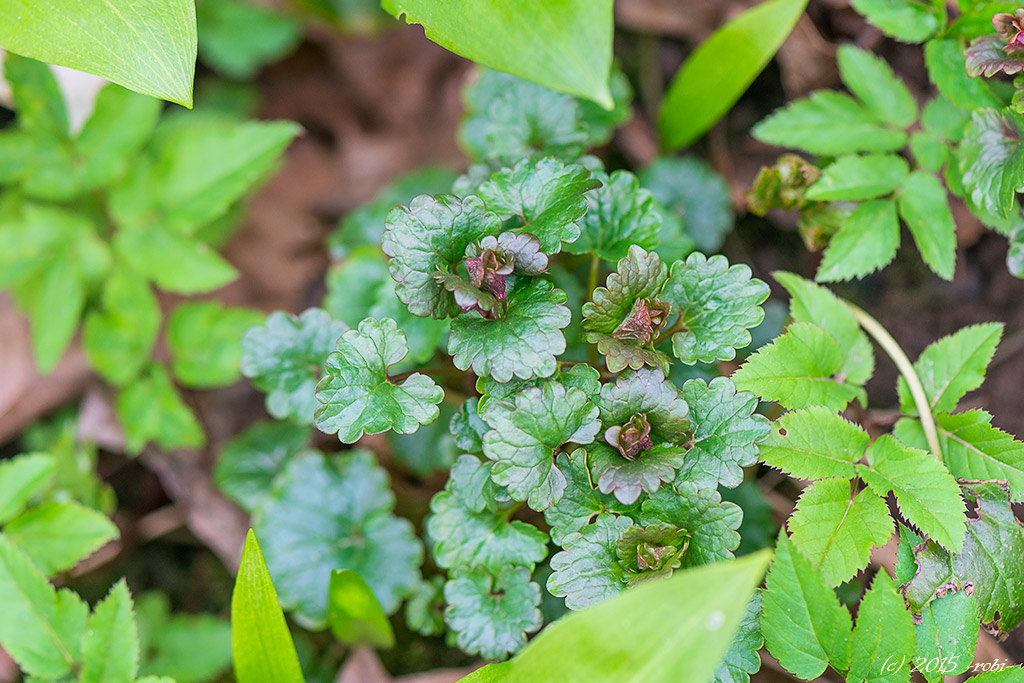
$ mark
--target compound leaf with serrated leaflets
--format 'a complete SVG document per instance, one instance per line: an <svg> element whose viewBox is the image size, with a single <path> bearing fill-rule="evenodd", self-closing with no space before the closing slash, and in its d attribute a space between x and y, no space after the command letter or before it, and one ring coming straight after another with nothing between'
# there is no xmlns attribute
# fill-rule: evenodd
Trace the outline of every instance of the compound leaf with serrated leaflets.
<svg viewBox="0 0 1024 683"><path fill-rule="evenodd" d="M615 551L615 544L633 524L629 518L603 513L593 523L566 535L560 541L563 550L552 557L550 564L553 572L548 579L547 588L552 595L565 598L566 607L573 610L583 609L625 590L625 569L619 564Z"/></svg>
<svg viewBox="0 0 1024 683"><path fill-rule="evenodd" d="M423 549L409 521L392 515L395 498L388 486L387 473L378 466L368 451L357 449L328 458L317 452L306 452L292 459L277 479L273 490L255 513L254 525L283 606L292 610L298 622L315 629L327 624L329 575L333 569L353 569L366 579L385 612L392 614L404 596L410 594L419 581L419 567L423 558Z"/></svg>
<svg viewBox="0 0 1024 683"><path fill-rule="evenodd" d="M544 280L521 278L513 285L506 302L507 308L501 316L493 320L487 319L472 311L460 315L452 321L448 350L456 367L463 370L471 370L479 376L489 375L499 382L507 382L514 376L523 379L550 376L557 368L556 357L565 351L566 345L563 329L571 322L571 313L565 305L567 295Z"/></svg>
<svg viewBox="0 0 1024 683"><path fill-rule="evenodd" d="M444 594L446 602L445 621L455 634L456 643L468 654L479 654L487 659L500 659L521 649L526 643L525 635L539 629L544 621L538 608L541 595L540 587L530 580L530 571L522 567L503 567L492 572L480 567L457 571L445 585Z"/></svg>
<svg viewBox="0 0 1024 683"><path fill-rule="evenodd" d="M674 312L679 311L679 318L673 327L683 330L672 335L673 354L685 363L691 365L697 362L711 363L735 358L736 349L749 345L751 340L749 329L760 324L765 316L761 305L769 296L769 288L764 282L752 277L750 268L744 264L730 265L724 256L716 255L709 258L699 253L693 253L685 261L678 261L672 265L669 277L661 296L665 302L672 304Z"/></svg>
<svg viewBox="0 0 1024 683"><path fill-rule="evenodd" d="M605 260L615 262L626 256L631 244L649 250L658 245L658 232L663 219L656 209L654 199L650 192L641 188L638 178L627 171L620 170L609 174L595 173L593 177L602 183L601 187L587 193L588 209L581 223L582 231L580 238L573 243L564 245L564 250L573 254L593 254Z"/></svg>
<svg viewBox="0 0 1024 683"><path fill-rule="evenodd" d="M812 480L830 478L852 478L855 474L854 464L862 457L871 439L866 431L825 407L814 406L809 408L787 412L777 420L768 439L760 444L760 456L762 461L796 478Z"/></svg>
<svg viewBox="0 0 1024 683"><path fill-rule="evenodd" d="M335 350L338 339L348 329L343 323L332 320L330 315L322 309L310 308L297 317L283 312L273 312L266 320L263 326L250 329L242 338L241 368L243 375L251 379L256 387L267 394L266 402L268 413L279 419L291 419L303 424L311 424L318 404L314 395L316 384L328 355Z"/></svg>
<svg viewBox="0 0 1024 683"><path fill-rule="evenodd" d="M865 105L874 114L881 120L900 128L908 127L916 120L918 112L916 101L904 83L896 77L892 69L884 60L868 51L850 44L839 45L837 60L843 82Z"/></svg>
<svg viewBox="0 0 1024 683"><path fill-rule="evenodd" d="M766 400L777 401L785 407L793 409L816 405L824 406L833 410L842 410L858 393L858 389L837 375L844 363L843 355L834 338L821 328L807 322L793 322L784 334L752 355L731 377L738 389L755 393Z"/></svg>
<svg viewBox="0 0 1024 683"><path fill-rule="evenodd" d="M545 558L547 551L545 534L529 524L518 520L510 522L502 511L484 510L476 512L467 507L458 496L448 489L435 495L431 502L431 514L426 524L427 532L433 543L432 552L437 565L448 569L480 566L495 570L505 566L523 566L531 568Z"/></svg>
<svg viewBox="0 0 1024 683"><path fill-rule="evenodd" d="M758 443L770 434L770 423L763 416L754 414L759 402L755 395L745 392L738 392L730 379L719 376L708 383L701 379L688 380L683 386L682 396L689 406L689 415L692 426L692 444L677 474L677 480L690 482L699 488L716 488L719 484L731 488L737 486L743 479L742 468L757 462Z"/></svg>
<svg viewBox="0 0 1024 683"><path fill-rule="evenodd" d="M492 404L484 416L491 429L483 438L484 453L493 463L491 476L495 482L508 488L511 495L519 500L526 500L531 508L541 511L561 498L566 485L565 475L556 467L553 459L558 449L565 443L587 444L592 442L600 429L599 412L582 390L572 387L567 389L557 382L549 381L540 388L526 388L515 397L515 404L501 402Z"/></svg>
<svg viewBox="0 0 1024 683"><path fill-rule="evenodd" d="M930 409L934 412L952 412L961 398L968 392L978 388L984 380L985 372L999 342L1003 328L1003 323L986 323L966 327L929 345L914 364L914 368L923 386ZM910 415L917 415L917 409L905 379L901 376L899 380L900 407L903 412Z"/></svg>
<svg viewBox="0 0 1024 683"><path fill-rule="evenodd" d="M909 681L909 666L903 665L895 674L884 665L888 662L909 662L914 655L915 639L913 619L885 569L881 569L876 574L869 589L861 601L851 643L850 675L852 680L873 681L878 680Z"/></svg>
<svg viewBox="0 0 1024 683"><path fill-rule="evenodd" d="M870 154L866 155L844 155L823 169L821 177L807 189L805 196L808 200L823 201L843 200L848 201L872 199L883 195L887 195L899 188L909 171L909 166L903 158L894 154Z"/></svg>
<svg viewBox="0 0 1024 683"><path fill-rule="evenodd" d="M788 522L792 543L811 563L830 586L836 586L850 579L867 565L872 547L883 545L893 534L894 526L885 501L870 490L864 489L855 494L851 492L851 483L845 479L826 479L817 482L804 489Z"/></svg>
<svg viewBox="0 0 1024 683"><path fill-rule="evenodd" d="M956 482L945 466L927 451L906 447L890 435L883 435L871 444L866 453L868 465L857 465L857 473L877 495L885 497L891 490L904 517L933 540L952 552L959 552L962 548L965 529L964 504Z"/></svg>
<svg viewBox="0 0 1024 683"><path fill-rule="evenodd" d="M79 680L83 683L133 683L139 664L139 644L131 596L124 579L120 579L101 602L97 604L89 621L82 645L82 667Z"/></svg>
<svg viewBox="0 0 1024 683"><path fill-rule="evenodd" d="M310 440L310 430L308 426L281 421L266 421L253 425L231 440L224 448L216 462L213 475L219 490L246 510L253 511L270 491L275 478L289 460L304 449Z"/></svg>
<svg viewBox="0 0 1024 683"><path fill-rule="evenodd" d="M316 398L322 404L316 409L315 420L316 427L326 433L337 433L342 443L355 443L364 433L375 434L392 429L399 433L408 434L437 418L444 392L432 379L419 373L412 374L399 385L392 383L387 376L388 367L403 359L407 351L405 337L392 319L368 319L360 323L358 329L345 332L337 342L337 350L328 356L323 377L316 388Z"/></svg>
<svg viewBox="0 0 1024 683"><path fill-rule="evenodd" d="M801 555L783 531L779 537L774 560L768 572L763 600L761 627L768 650L787 671L803 679L810 680L821 674L830 665L839 670L848 670L851 654L852 621L849 613L810 562Z"/></svg>
<svg viewBox="0 0 1024 683"><path fill-rule="evenodd" d="M479 189L477 194L485 201L488 210L505 219L515 216L522 220L521 230L534 235L540 240L543 251L550 253L560 251L562 242L571 243L580 237L580 228L578 223L587 211L588 203L584 193L600 186L600 182L590 177L590 172L579 164L565 164L556 158L548 157L538 160L525 158L510 169L503 169L493 174Z"/></svg>

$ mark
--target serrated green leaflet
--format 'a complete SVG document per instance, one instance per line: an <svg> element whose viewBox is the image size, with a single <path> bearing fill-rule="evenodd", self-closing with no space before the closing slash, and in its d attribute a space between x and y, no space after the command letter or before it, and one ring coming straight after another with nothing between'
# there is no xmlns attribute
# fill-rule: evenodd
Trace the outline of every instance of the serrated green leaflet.
<svg viewBox="0 0 1024 683"><path fill-rule="evenodd" d="M943 11L933 4L915 2L911 0L852 0L852 6L872 23L888 35L904 42L919 43L934 35L944 23Z"/></svg>
<svg viewBox="0 0 1024 683"><path fill-rule="evenodd" d="M239 378L239 366L242 353L241 339L248 329L261 324L265 318L260 312L238 307L225 307L216 301L186 303L179 306L168 317L166 334L171 356L171 365L176 376L183 385L194 388L208 388L229 384Z"/></svg>
<svg viewBox="0 0 1024 683"><path fill-rule="evenodd" d="M982 622L990 622L994 629L1009 631L1024 618L1024 569L1019 560L1024 550L1024 530L1014 516L1008 502L1006 489L997 482L978 482L967 485L965 493L978 504L976 516L968 519L966 540L962 552L954 556L931 541L915 550L919 571L903 592L911 607L919 612L936 597L972 586L972 595L977 601Z"/></svg>
<svg viewBox="0 0 1024 683"><path fill-rule="evenodd" d="M139 453L150 441L166 449L186 447L194 448L203 444L205 437L202 429L190 409L183 401L164 367L157 364L151 364L138 379L118 394L115 400L115 409L118 419L125 431L125 447L129 453Z"/></svg>
<svg viewBox="0 0 1024 683"><path fill-rule="evenodd" d="M664 676L690 681L709 680L718 666L768 560L768 553L761 553L740 560L678 573L670 579L646 584L584 612L567 616L535 638L523 653L508 663L483 667L464 679L467 683L484 683L493 681L584 680L634 683L656 680ZM671 624L672 628L666 632L664 624ZM566 657L568 651L579 655Z"/></svg>
<svg viewBox="0 0 1024 683"><path fill-rule="evenodd" d="M524 566L530 568L544 559L547 553L545 535L534 527L522 521L509 521L503 512L486 510L476 512L464 505L460 497L446 490L435 495L431 502L431 514L426 525L427 531L433 542L432 552L438 565L445 568L472 567L479 566L497 570L505 566Z"/></svg>
<svg viewBox="0 0 1024 683"><path fill-rule="evenodd" d="M807 559L800 554L783 531L779 537L775 558L769 570L764 594L761 627L768 650L786 670L799 677L810 680L821 674L830 664L839 670L846 670L850 663L852 622L849 612L839 602L834 593Z"/></svg>
<svg viewBox="0 0 1024 683"><path fill-rule="evenodd" d="M507 382L515 376L524 379L550 376L557 368L556 357L565 351L566 343L562 330L570 323L571 315L565 304L567 295L544 280L521 278L513 286L506 301L507 307L503 315L497 319L489 320L474 312L464 313L453 320L448 349L457 368L472 371L479 376L489 375L499 382Z"/></svg>
<svg viewBox="0 0 1024 683"><path fill-rule="evenodd" d="M349 569L332 571L329 587L328 607L328 623L332 633L339 642L348 645L359 645L364 644L386 649L394 645L394 634L390 623L367 583L357 572Z"/></svg>
<svg viewBox="0 0 1024 683"><path fill-rule="evenodd" d="M769 438L760 445L760 458L768 465L779 469L794 477L812 480L838 477L851 479L855 473L854 464L862 457L869 442L869 435L861 428L822 406L816 406L786 413L777 420Z"/></svg>
<svg viewBox="0 0 1024 683"><path fill-rule="evenodd" d="M753 394L737 391L732 381L726 378L715 378L709 384L701 379L688 380L683 386L682 395L689 407L689 417L692 424L692 444L677 474L677 480L690 482L698 488L735 487L743 480L742 468L752 464L757 460L758 444L770 433L770 424L764 416L754 414L759 402Z"/></svg>
<svg viewBox="0 0 1024 683"><path fill-rule="evenodd" d="M410 522L391 515L395 500L388 486L387 473L375 463L370 452L357 449L329 459L317 452L307 452L292 459L277 479L273 490L257 511L253 523L283 605L292 610L298 622L318 629L326 624L328 612L328 590L331 571L335 569L352 569L365 578L386 612L393 612L402 598L418 584L423 551Z"/></svg>
<svg viewBox="0 0 1024 683"><path fill-rule="evenodd" d="M987 323L966 327L929 345L914 364L914 368L924 388L930 408L935 412L952 412L965 393L978 388L984 380L986 370L1002 335L1003 325L999 323ZM917 411L905 379L900 376L899 384L900 408L907 415L915 415Z"/></svg>
<svg viewBox="0 0 1024 683"><path fill-rule="evenodd" d="M576 164L565 165L557 159L549 157L538 160L524 159L510 169L503 169L493 174L477 191L489 209L505 219L515 216L522 221L521 230L539 237L544 252L553 253L559 251L563 242L571 243L580 237L579 222L588 209L584 193L599 186L599 181L591 178L588 170Z"/></svg>
<svg viewBox="0 0 1024 683"><path fill-rule="evenodd" d="M316 398L322 404L316 409L315 420L317 428L326 433L337 433L342 443L353 443L365 433L376 434L392 429L400 433L411 433L438 417L438 406L445 393L431 379L415 372L398 385L391 382L387 375L388 367L400 361L407 353L405 337L392 319L377 320L369 318L361 322L358 329L346 332L337 342L337 350L328 356L325 367L325 375L316 388Z"/></svg>
<svg viewBox="0 0 1024 683"><path fill-rule="evenodd" d="M877 572L869 590L865 594L859 608L851 642L850 679L864 681L884 679L892 673L885 666L886 662L899 662L903 671L908 674L908 663L914 653L915 637L913 621L911 616L888 574L884 569Z"/></svg>
<svg viewBox="0 0 1024 683"><path fill-rule="evenodd" d="M572 387L567 389L557 382L549 381L540 388L527 388L516 396L514 405L504 402L492 404L484 416L491 428L483 440L484 455L495 462L490 475L496 483L507 487L512 496L519 500L526 500L533 509L542 510L558 500L565 489L565 477L555 465L553 459L558 449L565 443L587 444L593 441L599 430L598 411L582 390Z"/></svg>
<svg viewBox="0 0 1024 683"><path fill-rule="evenodd" d="M928 671L928 666L922 666L924 677L931 683L941 683L945 675L956 675L964 672L970 667L978 637L979 625L977 601L965 591L957 591L933 601L921 611L921 622L915 626L916 643L914 654L921 662L938 661L949 662L950 666L944 667L942 671Z"/></svg>
<svg viewBox="0 0 1024 683"><path fill-rule="evenodd" d="M894 527L884 500L867 489L853 494L850 482L844 479L824 479L804 489L788 522L792 543L820 574L828 585L835 586L848 580L865 567L872 547L882 545L893 535Z"/></svg>
<svg viewBox="0 0 1024 683"><path fill-rule="evenodd" d="M903 132L890 129L881 124L874 116L852 98L844 94L828 91L817 91L808 98L791 103L787 108L779 110L755 126L753 133L757 139L768 144L800 149L813 154L836 156L856 152L877 152L896 151L902 148L907 140Z"/></svg>
<svg viewBox="0 0 1024 683"><path fill-rule="evenodd" d="M528 15L520 5L510 2L494 2L481 6L465 0L445 4L436 0L384 0L383 7L395 17L423 25L427 37L450 50L489 67L529 79L547 87L588 98L609 109L614 105L609 85L612 55L612 0L593 2L574 0L556 5L531 7Z"/></svg>
<svg viewBox="0 0 1024 683"><path fill-rule="evenodd" d="M290 459L306 447L311 431L309 427L286 422L267 421L255 424L237 436L225 446L217 460L213 475L219 490L247 510L253 511L270 491L275 477Z"/></svg>
<svg viewBox="0 0 1024 683"><path fill-rule="evenodd" d="M999 99L992 94L986 84L980 79L968 77L964 51L959 41L953 38L936 38L925 44L925 61L931 81L936 85L939 91L961 109L969 111L985 107L1001 107Z"/></svg>
<svg viewBox="0 0 1024 683"><path fill-rule="evenodd" d="M278 602L278 597L253 530L249 530L231 600L232 650L235 676L240 683L254 683L269 679L283 683L300 683L304 680L289 630Z"/></svg>
<svg viewBox="0 0 1024 683"><path fill-rule="evenodd" d="M795 322L788 327L786 333L751 356L732 378L738 389L752 392L767 400L777 401L787 408L795 409L820 404L835 411L844 408L857 394L857 389L835 375L843 365L843 355L836 341L821 328L806 322Z"/></svg>
<svg viewBox="0 0 1024 683"><path fill-rule="evenodd" d="M688 58L675 77L667 92L659 114L659 128L666 146L672 149L686 146L708 130L738 99L772 58L802 14L807 4L806 0L771 0L738 15L716 31Z"/></svg>
<svg viewBox="0 0 1024 683"><path fill-rule="evenodd" d="M904 517L933 540L952 552L958 552L962 549L965 526L964 505L959 488L949 471L927 451L907 448L890 435L882 435L866 451L868 466L858 465L856 471L875 493L884 498L892 490Z"/></svg>
<svg viewBox="0 0 1024 683"><path fill-rule="evenodd" d="M956 255L956 227L943 185L934 175L923 171L914 171L904 180L898 201L899 213L910 230L925 262L937 274L947 280L952 279Z"/></svg>
<svg viewBox="0 0 1024 683"><path fill-rule="evenodd" d="M887 63L880 58L851 44L842 44L838 49L837 60L843 82L865 105L874 114L881 120L900 128L908 127L916 120L918 112L916 102L907 87L895 75Z"/></svg>
<svg viewBox="0 0 1024 683"><path fill-rule="evenodd" d="M136 377L149 359L161 322L160 308L155 295L144 280L128 268L117 268L104 284L102 295L102 308L90 311L86 316L83 328L83 344L91 365L108 381L116 385L124 385Z"/></svg>
<svg viewBox="0 0 1024 683"><path fill-rule="evenodd" d="M467 653L479 654L488 659L500 659L522 648L526 642L525 634L538 630L544 621L538 607L541 594L540 587L530 580L530 571L521 567L504 567L491 572L480 567L459 571L445 584L444 593L446 602L445 621L455 634L456 643Z"/></svg>
<svg viewBox="0 0 1024 683"><path fill-rule="evenodd" d="M552 557L550 564L553 571L547 582L547 590L556 596L565 598L566 606L573 610L583 609L625 590L624 569L619 565L615 552L615 544L632 525L632 519L609 514L600 514L593 523L566 535L560 541L563 550Z"/></svg>
<svg viewBox="0 0 1024 683"><path fill-rule="evenodd" d="M68 501L49 503L29 509L13 519L4 526L3 533L26 552L38 569L49 576L71 569L81 560L89 556L101 546L119 536L118 528L103 514L73 502Z"/></svg>
<svg viewBox="0 0 1024 683"><path fill-rule="evenodd" d="M822 175L806 192L806 199L819 201L842 200L866 200L889 194L898 188L909 172L909 166L903 158L893 154L871 154L861 156L851 155L843 156L822 170Z"/></svg>
<svg viewBox="0 0 1024 683"><path fill-rule="evenodd" d="M120 579L101 602L97 604L89 620L82 644L82 667L79 680L83 683L133 683L137 671L139 660L139 646L131 596L124 579Z"/></svg>
<svg viewBox="0 0 1024 683"><path fill-rule="evenodd" d="M574 242L563 246L565 251L575 254L593 253L605 260L615 262L626 256L631 245L637 245L650 250L658 244L658 231L663 220L655 208L653 196L646 190L641 189L638 179L631 172L619 170L610 174L595 173L594 178L601 182L602 186L587 193L589 207L581 223L582 231L580 238Z"/></svg>
<svg viewBox="0 0 1024 683"><path fill-rule="evenodd" d="M30 499L52 479L57 466L57 461L52 455L41 453L26 453L0 463L0 524L4 524L22 512Z"/></svg>
<svg viewBox="0 0 1024 683"><path fill-rule="evenodd" d="M246 332L241 341L242 352L240 362L242 374L251 379L256 387L267 394L266 402L268 413L280 419L290 418L300 423L311 424L318 404L314 395L316 384L328 355L337 348L337 341L348 328L342 323L332 320L328 312L313 308L295 316L282 312L272 313L261 327L255 327Z"/></svg>
<svg viewBox="0 0 1024 683"><path fill-rule="evenodd" d="M886 266L895 258L900 242L899 222L896 202L890 199L862 202L850 215L839 230L829 241L816 275L817 281L830 282L862 277Z"/></svg>
<svg viewBox="0 0 1024 683"><path fill-rule="evenodd" d="M195 6L186 0L145 0L127 7L108 0L59 2L55 0L15 0L0 9L0 41L8 50L44 61L93 73L140 92L173 101L188 107L192 105L192 86L197 46ZM68 26L75 26L77 30L69 31Z"/></svg>
<svg viewBox="0 0 1024 683"><path fill-rule="evenodd" d="M678 261L672 265L668 280L661 295L662 299L673 306L673 312L678 311L679 317L671 329L680 330L671 336L673 352L682 362L692 365L697 362L709 363L735 358L735 350L749 345L751 338L748 329L756 326L763 320L764 314L761 304L768 298L769 290L766 284L752 277L750 268L743 264L730 265L724 256L716 255L709 258L699 253L693 253L684 262Z"/></svg>

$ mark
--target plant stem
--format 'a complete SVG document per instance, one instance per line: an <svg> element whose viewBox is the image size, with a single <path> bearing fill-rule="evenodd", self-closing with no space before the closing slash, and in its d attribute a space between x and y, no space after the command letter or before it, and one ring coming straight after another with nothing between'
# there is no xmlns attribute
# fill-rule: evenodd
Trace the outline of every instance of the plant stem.
<svg viewBox="0 0 1024 683"><path fill-rule="evenodd" d="M861 327L885 350L907 382L921 421L927 442L934 455L941 459L942 454L933 415L922 384L909 359L898 344L879 322L857 306L847 303Z"/></svg>
<svg viewBox="0 0 1024 683"><path fill-rule="evenodd" d="M591 302L593 298L593 293L597 286L600 270L600 258L595 253L591 258L589 273L587 301ZM596 345L592 343L588 343L587 350L589 364L596 366L598 361L598 355Z"/></svg>
<svg viewBox="0 0 1024 683"><path fill-rule="evenodd" d="M670 327L662 332L652 343L652 347L656 347L676 333L686 329L685 321L681 313L674 324Z"/></svg>

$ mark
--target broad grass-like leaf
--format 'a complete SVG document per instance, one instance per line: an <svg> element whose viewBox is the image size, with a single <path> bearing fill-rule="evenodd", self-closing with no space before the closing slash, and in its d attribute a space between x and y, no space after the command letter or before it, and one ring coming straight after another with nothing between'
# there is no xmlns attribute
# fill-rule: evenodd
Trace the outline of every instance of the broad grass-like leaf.
<svg viewBox="0 0 1024 683"><path fill-rule="evenodd" d="M232 649L235 675L239 683L257 683L268 679L283 683L300 683L304 681L292 639L279 604L277 595L254 532L249 529L231 601Z"/></svg>
<svg viewBox="0 0 1024 683"><path fill-rule="evenodd" d="M859 606L856 625L853 631L849 676L851 680L873 681L878 680L909 680L909 662L914 655L915 631L912 617L887 572L883 569L876 573L870 588L865 594ZM899 662L902 666L895 672L886 668L884 664Z"/></svg>
<svg viewBox="0 0 1024 683"><path fill-rule="evenodd" d="M530 580L530 571L522 567L503 567L492 572L480 567L457 571L445 585L444 594L446 602L445 621L455 634L455 641L461 649L470 654L479 654L488 659L500 659L521 649L526 643L526 635L540 628L544 620L538 608L541 596L540 586Z"/></svg>
<svg viewBox="0 0 1024 683"><path fill-rule="evenodd" d="M941 683L945 675L953 676L964 672L971 666L974 650L977 644L979 625L977 601L967 591L955 591L943 597L937 598L921 611L921 621L915 628L916 643L914 655L922 662L941 661L950 663L941 670L928 670L929 666L922 666L919 670L930 683Z"/></svg>
<svg viewBox="0 0 1024 683"><path fill-rule="evenodd" d="M611 0L572 0L556 4L531 6L528 12L519 3L503 0L482 4L466 0L384 0L382 4L388 12L411 23L422 24L427 37L444 47L481 64L528 79L553 89L588 98L608 109L615 104L608 84L611 70L613 21Z"/></svg>
<svg viewBox="0 0 1024 683"><path fill-rule="evenodd" d="M348 645L357 645L366 644L385 649L394 646L394 632L387 617L366 581L355 571L348 569L332 571L329 587L328 610L328 623L332 633L339 642Z"/></svg>
<svg viewBox="0 0 1024 683"><path fill-rule="evenodd" d="M931 538L953 553L962 550L965 530L965 509L959 488L946 467L927 451L905 447L890 435L882 435L867 450L868 466L858 465L857 472L874 492L884 498L891 490L894 494L901 512L906 519Z"/></svg>
<svg viewBox="0 0 1024 683"><path fill-rule="evenodd" d="M772 114L754 127L753 134L760 141L777 146L792 147L814 154L835 156L857 152L878 152L897 151L905 145L906 136L903 132L888 128L851 97L840 93L828 91L817 91L808 98L796 101Z"/></svg>
<svg viewBox="0 0 1024 683"><path fill-rule="evenodd" d="M904 179L898 203L899 212L914 238L923 259L934 272L946 280L952 279L955 266L956 250L956 226L948 202L945 188L935 175L922 171L915 171Z"/></svg>
<svg viewBox="0 0 1024 683"><path fill-rule="evenodd" d="M89 620L82 646L82 666L79 682L84 683L132 683L138 670L139 658L139 645L132 600L125 581L121 579L95 608Z"/></svg>
<svg viewBox="0 0 1024 683"><path fill-rule="evenodd" d="M734 561L677 573L672 578L639 586L620 596L585 611L567 616L538 635L520 655L507 663L486 666L462 680L469 683L516 680L613 680L624 683L656 680L663 674L686 681L709 681L726 651L768 560L768 553L764 552Z"/></svg>
<svg viewBox="0 0 1024 683"><path fill-rule="evenodd" d="M0 462L0 524L4 524L22 512L31 498L51 480L57 467L57 460L51 455L40 453L28 453Z"/></svg>
<svg viewBox="0 0 1024 683"><path fill-rule="evenodd" d="M986 323L966 327L929 345L914 364L914 368L923 386L931 410L935 412L951 412L966 393L978 388L984 380L986 370L1000 340L1003 328L1002 323ZM899 393L901 410L908 415L917 415L917 410L905 379L899 378Z"/></svg>
<svg viewBox="0 0 1024 683"><path fill-rule="evenodd" d="M737 16L716 31L688 58L675 77L666 94L659 116L659 128L666 147L676 149L691 143L714 125L739 98L769 62L787 37L806 7L808 0L769 0Z"/></svg>
<svg viewBox="0 0 1024 683"><path fill-rule="evenodd" d="M822 176L806 192L806 199L820 201L849 200L861 200L872 199L892 192L899 188L909 172L908 164L903 158L894 154L870 154L861 156L853 155L843 156L822 170Z"/></svg>
<svg viewBox="0 0 1024 683"><path fill-rule="evenodd" d="M391 429L404 434L413 433L423 424L428 424L437 418L444 392L432 379L419 373L412 374L400 384L393 384L387 377L388 367L403 359L407 352L405 337L393 320L369 318L360 323L358 329L346 332L337 342L337 350L327 357L324 376L316 388L316 398L322 404L316 409L315 420L317 428L326 433L337 433L342 443L355 443L364 433L377 434Z"/></svg>
<svg viewBox="0 0 1024 683"><path fill-rule="evenodd" d="M853 7L887 35L903 42L920 43L934 35L944 24L944 12L941 7L931 3L914 0L852 0Z"/></svg>
<svg viewBox="0 0 1024 683"><path fill-rule="evenodd" d="M47 62L94 73L139 92L169 100L190 107L197 46L195 7L189 0L144 0L127 5L109 0L12 0L0 8L0 40L7 50Z"/></svg>
<svg viewBox="0 0 1024 683"><path fill-rule="evenodd" d="M824 407L817 406L786 413L776 421L770 437L760 445L760 457L768 465L779 469L794 477L811 480L831 478L852 478L855 474L854 464L862 457L869 442L869 435L863 429Z"/></svg>
<svg viewBox="0 0 1024 683"><path fill-rule="evenodd" d="M843 82L869 110L881 120L900 128L908 127L916 120L918 112L917 105L910 91L894 73L892 69L884 60L867 51L850 44L843 44L838 49L837 60Z"/></svg>
<svg viewBox="0 0 1024 683"><path fill-rule="evenodd" d="M795 322L788 327L786 333L751 356L732 378L738 389L752 392L767 400L777 401L785 407L792 409L820 405L835 410L842 410L857 394L857 389L835 376L843 365L843 355L835 339L819 327L805 322Z"/></svg>
<svg viewBox="0 0 1024 683"><path fill-rule="evenodd" d="M886 266L895 258L900 242L899 222L896 201L889 199L862 202L843 223L838 232L830 238L816 275L817 281L830 282L862 277Z"/></svg>
<svg viewBox="0 0 1024 683"><path fill-rule="evenodd" d="M866 488L855 494L851 491L851 483L845 479L824 479L804 489L788 522L792 543L811 563L829 586L836 586L850 579L867 565L872 547L883 545L894 533L894 525L884 500Z"/></svg>
<svg viewBox="0 0 1024 683"><path fill-rule="evenodd" d="M848 611L841 605L832 589L782 532L779 537L775 558L768 573L763 600L761 627L768 650L786 670L799 677L809 680L819 676L830 664L839 670L848 670L851 656L852 621Z"/></svg>
<svg viewBox="0 0 1024 683"><path fill-rule="evenodd" d="M29 509L7 523L3 531L7 537L25 551L37 568L49 576L68 570L106 543L118 537L118 528L103 514L74 502L67 501L49 503Z"/></svg>
<svg viewBox="0 0 1024 683"><path fill-rule="evenodd" d="M328 589L332 569L352 569L365 578L385 611L393 613L402 598L412 592L419 580L419 567L423 557L423 549L409 521L392 515L396 498L388 487L387 473L378 466L368 451L357 449L329 459L317 452L307 452L292 459L277 480L273 491L256 512L254 523L283 605L293 610L296 620L313 628L324 627L328 613Z"/></svg>

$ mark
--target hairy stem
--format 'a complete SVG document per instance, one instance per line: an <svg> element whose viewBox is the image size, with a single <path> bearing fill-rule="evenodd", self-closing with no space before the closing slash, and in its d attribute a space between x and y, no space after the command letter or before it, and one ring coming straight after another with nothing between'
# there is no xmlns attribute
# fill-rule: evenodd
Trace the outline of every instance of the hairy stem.
<svg viewBox="0 0 1024 683"><path fill-rule="evenodd" d="M933 415L923 387L912 364L899 345L880 323L860 308L848 302L847 303L861 327L885 350L907 382L921 421L927 442L934 455L941 459L942 455Z"/></svg>

